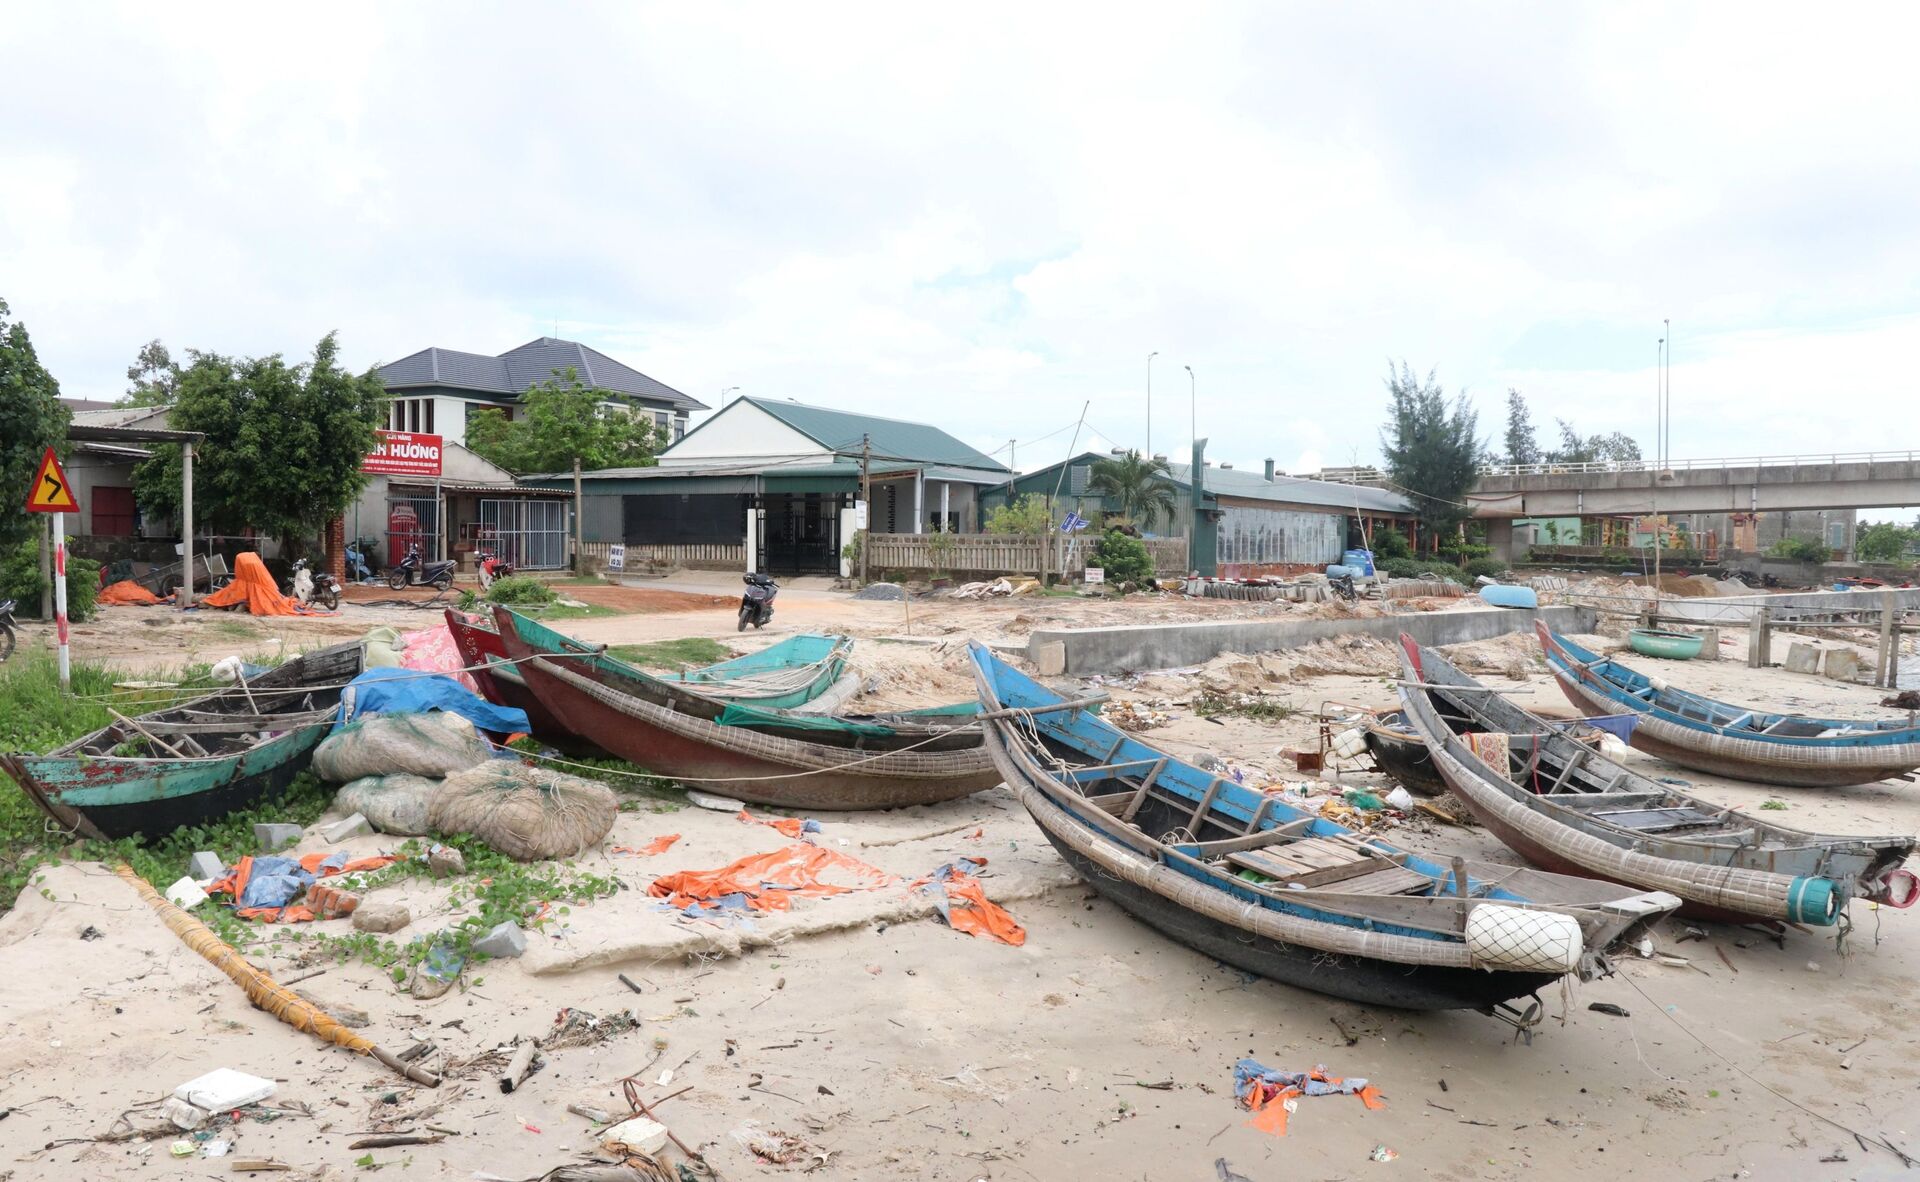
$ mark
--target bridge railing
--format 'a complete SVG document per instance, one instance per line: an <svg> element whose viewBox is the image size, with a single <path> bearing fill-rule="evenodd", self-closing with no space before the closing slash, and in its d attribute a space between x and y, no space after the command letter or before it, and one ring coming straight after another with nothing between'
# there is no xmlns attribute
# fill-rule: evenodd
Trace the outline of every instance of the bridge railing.
<svg viewBox="0 0 1920 1182"><path fill-rule="evenodd" d="M1480 464L1476 470L1479 476L1515 476L1666 471L1717 470L1733 468L1914 462L1920 461L1920 451L1840 453L1671 460L1663 468L1654 460L1626 460L1565 463L1551 462L1524 464Z"/></svg>

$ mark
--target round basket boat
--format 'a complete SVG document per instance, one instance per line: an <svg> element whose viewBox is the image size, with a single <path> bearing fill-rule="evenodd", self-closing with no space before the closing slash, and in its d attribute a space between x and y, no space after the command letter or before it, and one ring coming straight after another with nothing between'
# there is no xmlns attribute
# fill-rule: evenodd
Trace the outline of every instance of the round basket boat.
<svg viewBox="0 0 1920 1182"><path fill-rule="evenodd" d="M1629 634L1629 643L1633 651L1649 657L1677 660L1689 660L1699 657L1703 646L1703 635L1650 628L1632 629Z"/></svg>

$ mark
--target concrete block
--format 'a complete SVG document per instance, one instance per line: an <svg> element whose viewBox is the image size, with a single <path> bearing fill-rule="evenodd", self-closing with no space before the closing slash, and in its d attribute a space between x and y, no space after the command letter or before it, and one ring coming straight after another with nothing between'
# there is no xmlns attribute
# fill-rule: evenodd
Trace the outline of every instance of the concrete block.
<svg viewBox="0 0 1920 1182"><path fill-rule="evenodd" d="M298 842L305 832L301 826L287 823L258 823L253 826L257 845L263 850L273 852Z"/></svg>
<svg viewBox="0 0 1920 1182"><path fill-rule="evenodd" d="M517 958L525 952L527 944L525 934L516 923L504 922L497 925L484 936L472 943L474 953L495 958Z"/></svg>
<svg viewBox="0 0 1920 1182"><path fill-rule="evenodd" d="M1029 654L1039 676L1048 677L1064 675L1066 663L1066 644L1060 641L1053 641L1034 644Z"/></svg>
<svg viewBox="0 0 1920 1182"><path fill-rule="evenodd" d="M393 933L405 927L411 922L410 913L404 905L390 902L368 902L360 906L353 914L352 926L355 930L378 933Z"/></svg>
<svg viewBox="0 0 1920 1182"><path fill-rule="evenodd" d="M322 835L327 842L335 844L357 837L371 835L373 831L372 826L365 816L359 813L355 813L341 821L335 822L322 828Z"/></svg>
<svg viewBox="0 0 1920 1182"><path fill-rule="evenodd" d="M1691 630L1702 636L1702 647L1698 659L1703 660L1721 660L1720 644L1721 640L1720 628L1704 628Z"/></svg>
<svg viewBox="0 0 1920 1182"><path fill-rule="evenodd" d="M458 876L467 872L463 854L457 848L441 845L436 845L429 851L428 867L434 877Z"/></svg>
<svg viewBox="0 0 1920 1182"><path fill-rule="evenodd" d="M1851 648L1836 648L1825 651L1823 660L1822 671L1824 676L1830 679L1850 682L1858 680L1862 668L1859 654Z"/></svg>
<svg viewBox="0 0 1920 1182"><path fill-rule="evenodd" d="M1821 656L1822 650L1815 644L1804 642L1794 642L1790 644L1784 666L1788 671L1812 675L1817 675L1820 670Z"/></svg>
<svg viewBox="0 0 1920 1182"><path fill-rule="evenodd" d="M213 852L201 851L193 854L189 861L188 876L198 882L205 883L224 876L226 869L221 859Z"/></svg>

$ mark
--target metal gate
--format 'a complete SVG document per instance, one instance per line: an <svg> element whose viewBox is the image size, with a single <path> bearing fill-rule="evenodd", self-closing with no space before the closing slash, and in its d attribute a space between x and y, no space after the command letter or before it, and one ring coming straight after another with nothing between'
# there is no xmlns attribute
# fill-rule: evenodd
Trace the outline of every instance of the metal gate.
<svg viewBox="0 0 1920 1182"><path fill-rule="evenodd" d="M384 565L395 565L404 558L410 546L418 545L424 561L434 561L438 555L440 526L438 499L431 494L415 495L396 494L388 496L388 512L386 525L387 551Z"/></svg>
<svg viewBox="0 0 1920 1182"><path fill-rule="evenodd" d="M567 506L565 501L544 499L482 499L479 503L480 537L493 539L502 557L519 569L534 570L564 569L567 565Z"/></svg>

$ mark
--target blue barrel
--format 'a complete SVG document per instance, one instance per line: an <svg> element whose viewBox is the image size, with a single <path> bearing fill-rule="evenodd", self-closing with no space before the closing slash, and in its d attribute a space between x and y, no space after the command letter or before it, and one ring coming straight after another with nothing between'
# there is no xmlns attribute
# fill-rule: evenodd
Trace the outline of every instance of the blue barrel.
<svg viewBox="0 0 1920 1182"><path fill-rule="evenodd" d="M1829 926L1836 922L1839 910L1838 892L1833 881L1825 878L1800 877L1793 880L1788 891L1786 918L1790 921L1820 926Z"/></svg>
<svg viewBox="0 0 1920 1182"><path fill-rule="evenodd" d="M1367 572L1353 566L1338 564L1331 564L1326 567L1325 573L1329 579L1344 577L1363 577Z"/></svg>
<svg viewBox="0 0 1920 1182"><path fill-rule="evenodd" d="M1361 574L1372 577L1375 573L1373 555L1370 550L1360 549L1351 549L1344 552L1341 565L1357 568Z"/></svg>

